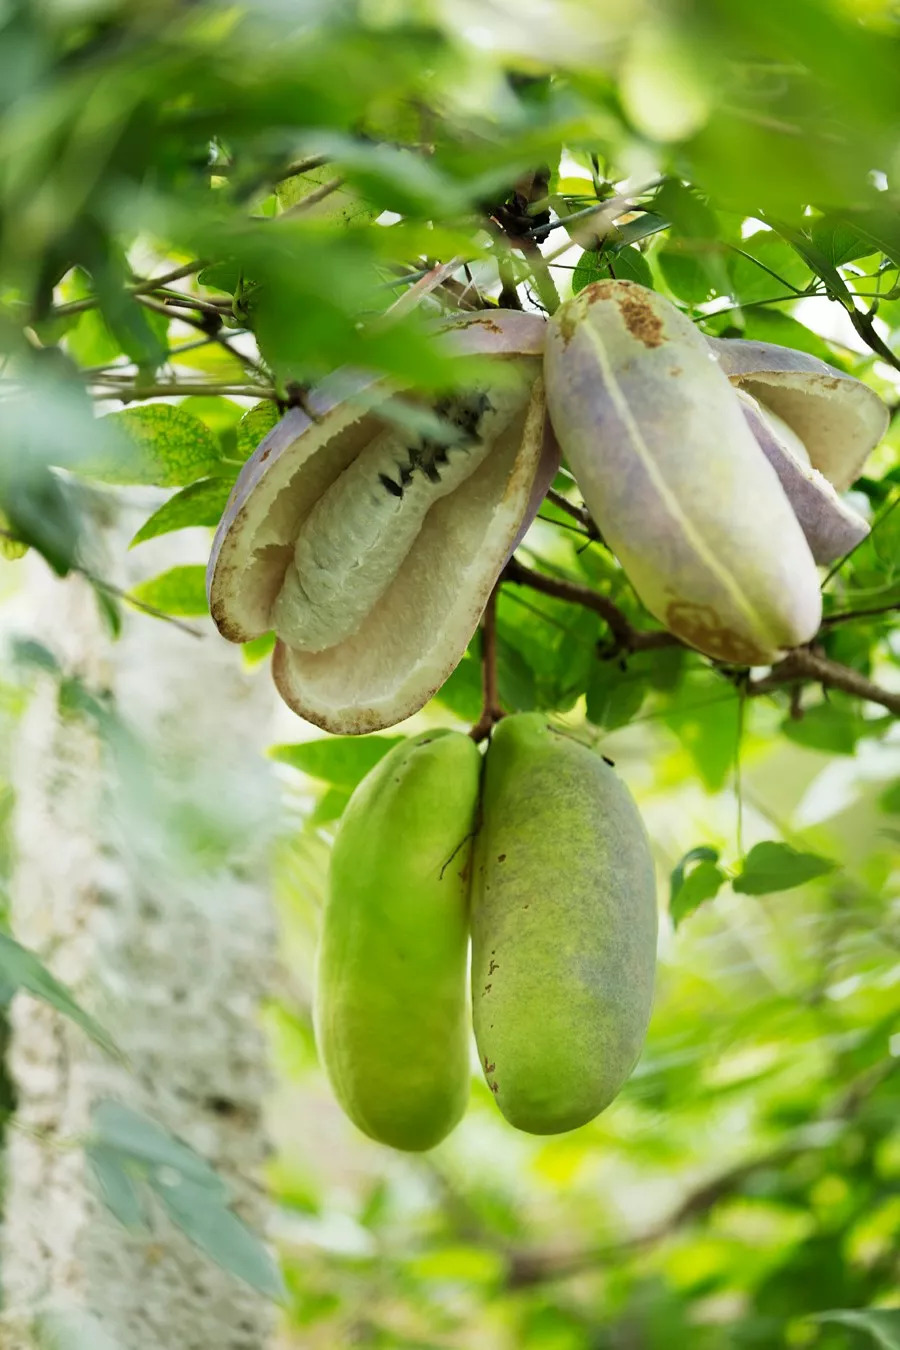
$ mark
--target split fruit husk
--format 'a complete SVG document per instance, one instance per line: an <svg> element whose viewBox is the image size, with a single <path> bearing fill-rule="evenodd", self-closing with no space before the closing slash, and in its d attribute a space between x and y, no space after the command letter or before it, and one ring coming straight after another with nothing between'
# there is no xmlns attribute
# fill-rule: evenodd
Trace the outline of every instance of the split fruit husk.
<svg viewBox="0 0 900 1350"><path fill-rule="evenodd" d="M559 453L545 411L541 363L546 324L540 316L508 311L464 315L445 324L442 338L452 355L483 357L484 379L479 389L431 405L450 409L463 440L448 452L452 466L472 448L477 467L443 496L452 476L446 456L431 443L423 469L423 437L398 431L379 414L379 406L398 392L386 381L339 371L308 396L309 413L291 408L243 468L217 531L206 577L212 618L225 638L242 643L276 629L273 677L283 700L301 717L333 733L363 734L396 724L419 710L446 680L463 655L501 570L530 523L557 468ZM427 503L419 526L394 515L416 492Z"/></svg>
<svg viewBox="0 0 900 1350"><path fill-rule="evenodd" d="M774 467L798 517L817 564L826 564L852 550L868 534L868 522L838 495L847 489L859 474L866 459L887 430L889 414L881 399L860 381L805 353L773 344L735 339L708 339L720 366L742 398L748 421L766 457Z"/></svg>
<svg viewBox="0 0 900 1350"><path fill-rule="evenodd" d="M739 665L766 665L814 636L821 618L819 579L812 553L776 473L760 450L735 391L698 329L664 297L631 282L611 280L589 285L561 307L549 323L545 354L547 399L554 430L593 517L646 607L674 634L708 656Z"/></svg>

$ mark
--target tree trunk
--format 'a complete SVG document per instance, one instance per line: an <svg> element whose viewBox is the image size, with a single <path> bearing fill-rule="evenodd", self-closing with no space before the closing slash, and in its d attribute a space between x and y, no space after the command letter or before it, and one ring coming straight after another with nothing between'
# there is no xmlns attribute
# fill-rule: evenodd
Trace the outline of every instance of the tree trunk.
<svg viewBox="0 0 900 1350"><path fill-rule="evenodd" d="M37 953L112 1034L128 1063L105 1057L77 1027L29 997L18 995L13 1006L10 1063L19 1100L8 1137L2 1278L13 1325L48 1307L89 1322L119 1350L260 1350L271 1333L271 1306L246 1285L214 1264L153 1206L150 1232L127 1230L103 1206L77 1139L88 1130L93 1104L110 1097L148 1115L196 1149L231 1185L236 1211L257 1233L265 1230L265 1202L258 1175L266 1150L260 1109L268 1078L257 1010L271 983L274 931L265 864L276 810L263 749L275 704L265 672L248 676L235 649L222 642L206 620L191 620L199 639L166 622L126 610L121 639L113 642L90 588L80 577L59 581L35 558L26 583L29 634L55 652L64 680L41 675L22 721L16 758L15 873L12 902L13 936ZM128 586L137 576L127 541L148 510L104 496L97 505L102 574ZM139 549L142 576L198 557L198 533L188 531L189 558L182 533ZM110 715L83 710L82 690L109 702Z"/></svg>

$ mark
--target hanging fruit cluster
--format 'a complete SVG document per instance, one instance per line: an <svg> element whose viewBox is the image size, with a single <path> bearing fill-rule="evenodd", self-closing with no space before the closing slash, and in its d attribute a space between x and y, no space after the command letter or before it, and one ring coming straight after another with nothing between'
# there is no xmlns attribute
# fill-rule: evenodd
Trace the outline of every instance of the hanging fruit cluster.
<svg viewBox="0 0 900 1350"><path fill-rule="evenodd" d="M633 282L609 280L585 288L550 319L518 311L486 311L448 321L440 338L452 354L482 358L479 383L432 404L439 431L414 432L386 419L393 390L387 383L340 371L310 396L307 413L292 408L246 463L220 525L207 572L211 612L223 636L241 643L275 628L274 680L285 702L303 717L332 732L363 733L393 725L420 709L460 661L498 576L531 522L557 469L561 446L597 525L649 611L684 642L711 657L739 665L766 665L815 636L822 615L817 568L858 544L868 525L841 497L888 425L885 406L864 384L804 353L764 343L706 338L671 302Z"/></svg>
<svg viewBox="0 0 900 1350"><path fill-rule="evenodd" d="M469 1038L465 988L469 930L472 939L471 986L475 1036L483 1074L502 1114L518 1129L542 1135L570 1130L590 1121L612 1101L636 1064L651 1012L657 925L653 863L636 805L614 770L590 749L549 727L541 714L510 715L496 727L484 762L472 739L457 732L428 732L394 747L358 787L343 815L335 840L318 962L315 1020L319 1049L339 1102L358 1127L379 1141L410 1151L430 1148L448 1134L464 1112L469 1090Z"/></svg>
<svg viewBox="0 0 900 1350"><path fill-rule="evenodd" d="M741 666L769 664L815 636L822 618L818 566L840 556L864 538L868 525L841 497L886 429L887 409L866 386L806 354L763 343L708 339L666 299L631 282L609 280L587 287L548 320L518 311L483 312L449 321L440 337L452 354L481 357L477 383L435 400L419 430L395 421L389 384L341 371L285 416L246 464L219 527L207 573L211 612L223 636L242 643L275 628L274 679L283 698L297 713L331 732L364 733L395 724L421 708L461 660L500 573L529 527L564 454L592 516L647 609L682 641L714 659ZM498 723L484 758L472 739L453 732L430 732L395 746L356 790L336 834L319 961L316 1022L320 1051L338 1099L361 1130L400 1149L429 1149L452 1129L464 1111L469 1083L465 975L471 934L472 1013L481 1067L498 1106L511 1125L539 1135L572 1129L592 1119L616 1097L640 1053L652 1002L657 923L652 858L636 806L612 768L590 750L549 727L541 714L518 714Z"/></svg>

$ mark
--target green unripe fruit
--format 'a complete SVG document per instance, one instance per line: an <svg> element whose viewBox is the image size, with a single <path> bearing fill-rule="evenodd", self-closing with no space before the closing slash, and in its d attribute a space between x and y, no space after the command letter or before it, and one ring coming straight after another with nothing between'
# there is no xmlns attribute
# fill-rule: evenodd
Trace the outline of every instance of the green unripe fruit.
<svg viewBox="0 0 900 1350"><path fill-rule="evenodd" d="M433 1147L456 1125L465 1108L469 1087L468 1028L466 1004L467 904L471 842L478 799L481 757L472 740L460 733L424 732L391 749L356 789L341 821L334 844L318 962L315 1020L319 1051L340 1104L357 1126L374 1139L399 1149L422 1150Z"/></svg>
<svg viewBox="0 0 900 1350"><path fill-rule="evenodd" d="M641 1050L651 1010L656 952L657 918L653 864L646 834L633 799L615 772L595 752L552 730L540 714L508 716L495 730L487 756L482 801L482 823L475 849L471 903L473 1023L482 1067L501 1112L513 1126L538 1135L562 1132L587 1123L612 1101L631 1072Z"/></svg>

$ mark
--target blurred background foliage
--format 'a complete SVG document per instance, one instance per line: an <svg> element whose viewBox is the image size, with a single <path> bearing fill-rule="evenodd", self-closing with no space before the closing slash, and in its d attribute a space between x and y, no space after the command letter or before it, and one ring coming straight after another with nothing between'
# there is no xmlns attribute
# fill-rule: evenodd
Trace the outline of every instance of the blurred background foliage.
<svg viewBox="0 0 900 1350"><path fill-rule="evenodd" d="M87 575L113 632L128 602L187 620L207 613L199 564L148 577L126 597L96 570L86 502L112 485L155 484L170 492L133 541L216 522L241 465L283 409L333 366L364 365L420 389L451 378L428 339L427 318L450 309L510 302L545 308L599 276L629 277L664 292L709 333L764 339L809 351L869 382L896 412L900 387L900 19L895 5L868 0L255 0L252 5L94 0L0 0L0 493L3 596L15 596L22 552L31 547L57 572ZM339 1114L316 1064L309 1014L313 953L331 834L347 797L387 740L317 740L291 720L273 756L284 812L276 869L286 966L266 1014L279 1076L270 1114L279 1149L268 1174L288 1294L282 1345L567 1350L900 1345L900 965L898 736L885 708L815 686L746 700L732 674L680 648L611 659L599 614L513 584L497 606L502 703L561 716L615 759L643 807L673 909L663 933L658 1001L646 1054L618 1103L591 1126L564 1137L536 1141L506 1128L478 1079L464 1125L432 1155L408 1160L362 1140ZM823 580L827 616L868 611L819 635L829 658L896 691L900 592L900 423L896 420L853 492L875 526L867 542ZM642 612L618 566L578 516L578 494L563 471L555 488L571 509L547 502L518 556L540 572L600 590L640 627ZM1 685L0 894L8 883L12 732L26 694L10 666ZM472 722L481 708L478 640L420 722ZM759 843L779 845L774 876L754 887L744 858ZM242 658L261 661L265 639Z"/></svg>

